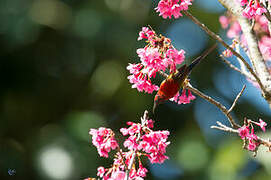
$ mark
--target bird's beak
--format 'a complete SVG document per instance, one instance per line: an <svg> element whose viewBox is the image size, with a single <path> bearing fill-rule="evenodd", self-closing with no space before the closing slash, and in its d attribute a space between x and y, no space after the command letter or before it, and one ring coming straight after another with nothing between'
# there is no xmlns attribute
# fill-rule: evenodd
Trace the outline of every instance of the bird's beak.
<svg viewBox="0 0 271 180"><path fill-rule="evenodd" d="M158 101L154 101L153 108L153 114L155 114L155 110L158 104Z"/></svg>

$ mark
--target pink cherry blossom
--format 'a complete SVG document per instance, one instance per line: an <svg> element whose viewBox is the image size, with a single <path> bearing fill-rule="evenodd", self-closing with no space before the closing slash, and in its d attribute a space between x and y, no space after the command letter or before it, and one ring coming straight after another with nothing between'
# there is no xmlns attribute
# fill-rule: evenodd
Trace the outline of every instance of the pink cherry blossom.
<svg viewBox="0 0 271 180"><path fill-rule="evenodd" d="M251 151L254 151L259 145L258 141L257 143L258 137L259 136L255 135L253 125L252 127L251 122L255 123L256 124L255 122L251 121L250 120L250 125L245 125L238 129L240 138L246 141L247 143L247 144L246 148ZM265 125L261 121L259 124L260 125L261 122L262 124L264 128ZM251 125L251 129L249 128Z"/></svg>
<svg viewBox="0 0 271 180"><path fill-rule="evenodd" d="M143 65L139 63L137 64L133 64L129 63L128 67L127 65L127 71L128 69L131 74L136 74L140 73L140 71L143 67Z"/></svg>
<svg viewBox="0 0 271 180"><path fill-rule="evenodd" d="M250 0L249 2L243 11L242 15L243 13L243 17L244 16L249 19L251 19L255 17L257 15L261 15L266 12L266 9L260 6L259 0Z"/></svg>
<svg viewBox="0 0 271 180"><path fill-rule="evenodd" d="M219 21L223 29L226 29L229 25L229 19L225 16L220 16L219 19Z"/></svg>
<svg viewBox="0 0 271 180"><path fill-rule="evenodd" d="M167 63L166 59L162 58L158 48L154 48L148 47L146 48L141 48L137 50L137 53L140 58L141 62L141 64L145 66L145 67L149 67L151 69L155 69L157 71L162 70L164 71L167 67Z"/></svg>
<svg viewBox="0 0 271 180"><path fill-rule="evenodd" d="M130 74L127 78L128 78L130 83L132 84L132 88L136 88L140 92L154 93L152 91L156 91L160 88L158 86L152 83L152 79L155 78L158 71L165 71L169 69L171 73L175 73L176 69L176 65L181 64L185 58L184 54L185 54L184 50L177 51L171 44L171 40L161 35L157 36L155 32L147 27L143 27L139 34L139 40L143 39L147 39L148 44L143 48L137 49L137 53L141 63L135 64L128 63L127 70L129 70Z"/></svg>
<svg viewBox="0 0 271 180"><path fill-rule="evenodd" d="M147 122L147 127L149 128L153 128L154 126L154 121L151 119L150 118Z"/></svg>
<svg viewBox="0 0 271 180"><path fill-rule="evenodd" d="M97 172L98 170L97 175L97 176L102 177L103 177L106 171L104 167L100 166L99 168L98 166Z"/></svg>
<svg viewBox="0 0 271 180"><path fill-rule="evenodd" d="M230 38L232 38L239 37L241 32L241 28L240 24L236 21L235 22L234 21L227 32L227 36Z"/></svg>
<svg viewBox="0 0 271 180"><path fill-rule="evenodd" d="M256 134L255 136L254 129L252 126L250 133L247 137L248 139L253 140L257 140L258 138Z"/></svg>
<svg viewBox="0 0 271 180"><path fill-rule="evenodd" d="M164 19L169 18L171 19L172 16L174 16L174 18L180 18L178 17L182 16L181 11L189 9L188 8L188 6L192 4L191 1L192 0L160 0L159 4L158 2L158 7L155 8L157 13L158 12L159 12L159 16L162 16Z"/></svg>
<svg viewBox="0 0 271 180"><path fill-rule="evenodd" d="M248 2L248 0L237 0L239 1L241 6L243 6L247 4Z"/></svg>
<svg viewBox="0 0 271 180"><path fill-rule="evenodd" d="M126 168L132 163L132 167L129 174L129 179L134 180L143 180L143 179L148 171L142 164L141 160L145 155L149 159L151 163L162 163L169 158L165 155L167 146L171 143L167 141L169 135L169 131L152 131L154 121L152 119L142 118L141 123L127 122L128 128L121 128L120 131L123 135L127 137L124 142L124 146L127 150L119 149L114 156L113 163L109 168L105 168L101 166L97 169L97 176L104 180L124 180ZM107 155L111 148L113 149L119 146L111 143L115 141L113 130L102 127L98 129L91 129L89 133L93 136L92 139L92 143L98 148L99 155L103 148ZM106 148L104 147L109 147L109 149ZM105 156L104 154L101 155Z"/></svg>
<svg viewBox="0 0 271 180"><path fill-rule="evenodd" d="M123 171L118 170L120 171L116 171L112 173L111 178L108 179L110 180L124 180L125 176L125 172Z"/></svg>
<svg viewBox="0 0 271 180"><path fill-rule="evenodd" d="M148 79L147 75L144 75L143 73L139 73L137 74L133 74L129 76L128 75L129 82L133 84L132 87L133 88L138 88L136 89L140 92L142 92L143 90L148 93L153 93L151 92L156 91L160 88L157 85L153 84L152 83L150 79Z"/></svg>
<svg viewBox="0 0 271 180"><path fill-rule="evenodd" d="M130 150L136 150L138 146L136 139L137 141L137 137L134 135L130 136L128 136L130 137L126 139L123 144L124 146L125 147L129 149Z"/></svg>
<svg viewBox="0 0 271 180"><path fill-rule="evenodd" d="M166 147L171 143L166 141L169 134L169 132L167 131L154 131L147 134L146 134L142 137L142 141L140 143L138 147L138 149L142 149L144 152L148 153L148 158L150 159L151 163L163 163L164 161L165 160L169 158L163 154L166 152Z"/></svg>
<svg viewBox="0 0 271 180"><path fill-rule="evenodd" d="M138 170L137 171L137 175L141 177L145 177L147 172L149 171L141 165L143 164L140 164Z"/></svg>
<svg viewBox="0 0 271 180"><path fill-rule="evenodd" d="M255 150L257 146L256 142L250 139L249 138L249 143L247 147L249 149L247 150L254 151Z"/></svg>
<svg viewBox="0 0 271 180"><path fill-rule="evenodd" d="M165 59L167 63L167 66L171 66L170 67L171 72L175 72L176 70L176 65L178 64L182 64L185 58L184 54L185 54L184 50L181 50L179 51L175 49L169 48L171 49L168 49L166 53L166 57Z"/></svg>
<svg viewBox="0 0 271 180"><path fill-rule="evenodd" d="M183 94L179 95L179 92L172 98L170 100L175 102L179 104L187 104L189 103L196 98L191 92L192 91L184 89L183 88L182 93ZM187 90L187 94L186 92Z"/></svg>
<svg viewBox="0 0 271 180"><path fill-rule="evenodd" d="M102 127L101 126L98 130L94 129L90 129L90 130L89 134L92 135L92 142L94 146L96 146L97 149L100 156L103 157L108 157L108 153L112 150L117 148L118 146L118 144L116 140L115 139L113 131L110 129Z"/></svg>
<svg viewBox="0 0 271 180"><path fill-rule="evenodd" d="M262 54L265 60L267 60L271 61L271 38L268 36L263 36L259 42L259 47Z"/></svg>
<svg viewBox="0 0 271 180"><path fill-rule="evenodd" d="M265 126L267 126L267 123L265 122L261 119L259 119L259 123L257 122L255 122L253 123L261 127L261 128L265 133L266 128L265 130Z"/></svg>
<svg viewBox="0 0 271 180"><path fill-rule="evenodd" d="M259 22L260 28L260 29L264 31L264 32L268 32L269 31L268 26L268 19L263 15L259 15L255 16L255 19L258 24Z"/></svg>
<svg viewBox="0 0 271 180"><path fill-rule="evenodd" d="M238 129L239 133L239 136L242 138L240 139L244 139L248 137L249 133L249 127L245 125L243 126L242 127Z"/></svg>
<svg viewBox="0 0 271 180"><path fill-rule="evenodd" d="M149 40L155 35L155 33L147 27L142 27L142 31L139 32L139 35L138 40L146 39Z"/></svg>
<svg viewBox="0 0 271 180"><path fill-rule="evenodd" d="M127 125L131 126L128 128L121 128L120 130L124 136L128 135L128 134L132 136L133 135L139 133L140 133L141 127L141 125L139 123L127 122Z"/></svg>

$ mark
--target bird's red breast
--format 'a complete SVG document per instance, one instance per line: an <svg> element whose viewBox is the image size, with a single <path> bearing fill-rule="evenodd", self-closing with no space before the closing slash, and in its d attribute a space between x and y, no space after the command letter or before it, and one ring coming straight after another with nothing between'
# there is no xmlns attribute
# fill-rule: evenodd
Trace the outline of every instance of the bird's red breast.
<svg viewBox="0 0 271 180"><path fill-rule="evenodd" d="M180 84L175 80L173 78L169 78L165 80L161 83L158 93L156 94L160 96L161 98L162 96L164 100L167 100L175 96L177 92L178 92L180 88Z"/></svg>

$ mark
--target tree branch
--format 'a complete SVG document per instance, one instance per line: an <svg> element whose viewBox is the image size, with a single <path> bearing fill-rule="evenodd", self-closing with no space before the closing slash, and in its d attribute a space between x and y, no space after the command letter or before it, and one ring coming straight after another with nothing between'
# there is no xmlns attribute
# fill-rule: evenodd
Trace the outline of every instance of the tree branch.
<svg viewBox="0 0 271 180"><path fill-rule="evenodd" d="M185 88L189 89L190 90L194 93L201 97L202 98L218 107L222 112L228 119L230 123L233 128L238 128L241 126L237 124L226 107L219 102L210 97L211 96L206 95L197 89L193 87L189 82Z"/></svg>
<svg viewBox="0 0 271 180"><path fill-rule="evenodd" d="M183 11L184 14L188 17L196 24L200 27L208 34L213 38L218 41L224 46L228 49L231 50L232 53L242 61L248 70L254 77L261 88L264 87L261 82L259 78L250 66L242 56L238 53L224 41L223 42L222 38L213 32L207 27L203 24L196 18L191 14L187 11ZM218 0L221 1L223 0ZM270 103L271 105L271 102Z"/></svg>
<svg viewBox="0 0 271 180"><path fill-rule="evenodd" d="M244 84L242 89L236 97L232 105L228 111L229 114L231 111L232 111L236 104L239 99L243 93L246 87L246 84L245 86Z"/></svg>
<svg viewBox="0 0 271 180"><path fill-rule="evenodd" d="M229 0L219 0L220 3L225 7L233 14L237 17L238 21L239 22L246 40L247 42L249 51L250 59L254 68L256 72L256 74L251 72L253 76L254 76L262 91L262 94L269 104L271 107L271 76L264 60L258 46L258 41L254 32L251 24L250 24L248 19L242 16L242 12L243 10L239 3L235 1Z"/></svg>
<svg viewBox="0 0 271 180"><path fill-rule="evenodd" d="M218 121L216 123L219 125L217 126L211 126L211 128L221 130L226 132L235 133L239 134L239 133L238 129L235 129L227 126ZM271 142L268 140L266 140L262 138L257 136L257 140L256 141L262 145L263 145L269 148L269 151L271 151Z"/></svg>
<svg viewBox="0 0 271 180"><path fill-rule="evenodd" d="M255 82L255 80L252 75L248 73L250 72L244 71L244 72L232 64L227 60L225 59L223 55L220 55L221 58L223 62L227 64L229 67L238 72L246 77L250 79L250 80Z"/></svg>

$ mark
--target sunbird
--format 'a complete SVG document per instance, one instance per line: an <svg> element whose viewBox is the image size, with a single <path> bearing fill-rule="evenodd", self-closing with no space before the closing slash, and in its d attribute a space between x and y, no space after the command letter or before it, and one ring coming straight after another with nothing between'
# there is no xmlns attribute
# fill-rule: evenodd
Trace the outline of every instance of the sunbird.
<svg viewBox="0 0 271 180"><path fill-rule="evenodd" d="M208 49L201 55L194 60L192 62L189 66L185 65L181 66L177 71L170 74L160 85L160 87L156 95L155 94L153 109L153 113L158 105L175 96L180 89L184 86L187 78L191 72L194 67L199 64L199 62L207 56L217 45L218 44L214 44L211 48Z"/></svg>

